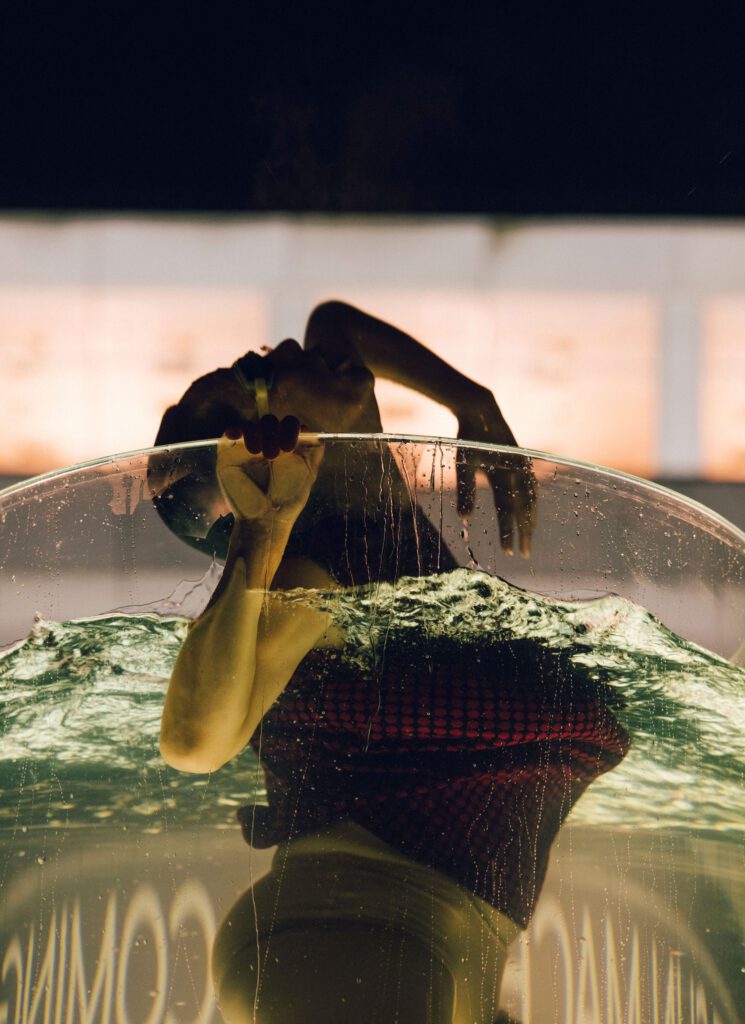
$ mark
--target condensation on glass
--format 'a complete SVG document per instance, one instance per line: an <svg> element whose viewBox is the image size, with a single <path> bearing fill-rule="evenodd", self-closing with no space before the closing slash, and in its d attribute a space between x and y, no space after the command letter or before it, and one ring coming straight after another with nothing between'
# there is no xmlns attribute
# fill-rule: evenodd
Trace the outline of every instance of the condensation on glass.
<svg viewBox="0 0 745 1024"><path fill-rule="evenodd" d="M276 850L268 841L245 844L239 827L266 819L282 786L264 774L260 749L250 748L213 775L185 775L166 766L158 754L159 717L171 666L190 620L202 610L221 573L220 558L176 538L153 507L148 478L210 477L215 449L205 443L137 453L47 476L0 494L1 719L0 778L0 1020L16 1021L218 1022L209 961L233 907L273 890L293 908L299 849L306 857L308 889L324 884L324 908L304 920L307 955L328 947L335 891L349 916L349 894L380 893L367 876L345 875L344 858L364 831L393 893L385 922L387 960L354 963L373 924L363 909L344 947L372 1012L388 1013L407 986L408 928L427 946L413 890L445 902L459 893L481 922L478 943L445 946L439 926L429 935L430 995L417 1020L580 1024L742 1024L745 1001L745 672L745 537L713 512L641 480L543 455L429 439L323 436L329 491L299 523L317 545L347 545L356 585L337 592L280 595L278 600L323 602L345 630L346 645L334 667L312 652L300 666L291 712L267 717L264 741L275 768L292 729L313 786L293 790L293 822L279 836L290 865L284 882L276 877ZM495 505L531 471L537 480L537 524L531 558L509 557L501 547ZM247 1005L263 1013L261 978L286 951L270 929L241 946ZM477 472L476 505L466 517L457 514L454 484L458 458ZM314 714L324 756L308 740L308 717ZM329 1000L344 980L328 968ZM324 706L324 686L341 697ZM346 1020L337 1004L327 1019Z"/></svg>

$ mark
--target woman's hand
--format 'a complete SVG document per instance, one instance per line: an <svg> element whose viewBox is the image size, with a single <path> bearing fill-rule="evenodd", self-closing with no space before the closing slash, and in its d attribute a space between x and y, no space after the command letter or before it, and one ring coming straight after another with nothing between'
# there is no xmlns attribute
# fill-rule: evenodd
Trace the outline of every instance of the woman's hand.
<svg viewBox="0 0 745 1024"><path fill-rule="evenodd" d="M279 422L275 416L266 415L257 423L247 423L241 427L229 427L218 443L217 458L217 476L224 496L237 520L270 527L281 525L287 529L291 528L307 501L323 455L322 445L305 440L299 444L300 423L295 416L288 416Z"/></svg>
<svg viewBox="0 0 745 1024"><path fill-rule="evenodd" d="M308 436L299 439L300 424L296 418L265 416L261 421L228 428L217 444L217 478L236 520L222 576L203 612L192 622L173 669L161 722L161 752L168 763L187 772L213 772L241 750L262 722L262 718L282 692L303 657L317 644L335 642L330 614L311 605L287 607L271 601L269 592L281 565L288 587L324 587L334 582L318 565L300 558L283 561L292 525L307 502L324 450Z"/></svg>
<svg viewBox="0 0 745 1024"><path fill-rule="evenodd" d="M477 453L460 450L457 467L458 512L463 515L469 514L473 508L475 493L475 473L478 468L484 472L491 486L498 518L501 546L508 555L514 554L514 534L518 535L520 554L529 557L536 516L536 482L529 459L519 456L503 456L492 466ZM459 439L515 446L516 441L493 396L487 389L481 389L474 401L472 396L467 407L457 411Z"/></svg>

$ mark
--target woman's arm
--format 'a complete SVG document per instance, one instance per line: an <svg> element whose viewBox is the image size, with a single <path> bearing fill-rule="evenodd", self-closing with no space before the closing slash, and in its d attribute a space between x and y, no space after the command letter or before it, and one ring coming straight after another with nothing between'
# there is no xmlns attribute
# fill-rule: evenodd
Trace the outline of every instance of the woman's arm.
<svg viewBox="0 0 745 1024"><path fill-rule="evenodd" d="M242 440L223 438L218 447L218 477L236 520L223 576L207 608L191 625L171 675L161 723L161 753L168 763L181 770L195 772L214 771L238 753L253 735L266 711L280 695L301 659L313 646L338 642L329 614L308 604L283 602L271 588L309 587L327 589L336 585L326 571L307 559L282 560L293 524L306 502L320 462L321 448L297 450L270 460L248 454Z"/></svg>
<svg viewBox="0 0 745 1024"><path fill-rule="evenodd" d="M329 301L320 305L312 312L307 324L304 342L306 348L320 347L328 361L335 365L350 357L356 357L378 377L389 379L408 387L449 408L459 420L472 415L474 409L491 410L494 430L499 434L499 443L515 445L514 436L498 408L491 391L462 374L409 335L394 326L340 301Z"/></svg>
<svg viewBox="0 0 745 1024"><path fill-rule="evenodd" d="M375 375L400 383L447 407L458 419L458 439L516 446L515 438L490 390L460 373L408 334L389 324L340 301L328 301L315 308L308 321L304 343L307 348L319 347L332 368L350 359L364 363ZM535 523L535 481L530 467L523 460L487 473L492 490L499 520L502 547L509 554L513 553L513 530L518 533L521 554L528 555ZM458 465L458 509L464 515L472 510L475 490L474 467L464 458Z"/></svg>

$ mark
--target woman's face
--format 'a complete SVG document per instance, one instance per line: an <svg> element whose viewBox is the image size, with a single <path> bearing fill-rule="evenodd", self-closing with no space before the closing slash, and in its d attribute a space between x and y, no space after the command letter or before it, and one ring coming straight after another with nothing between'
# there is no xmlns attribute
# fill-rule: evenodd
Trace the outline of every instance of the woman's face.
<svg viewBox="0 0 745 1024"><path fill-rule="evenodd" d="M304 351L294 339L283 341L270 355L275 380L269 394L269 410L280 419L288 415L295 415L309 430L330 432L367 431L380 430L380 420L373 389L374 378L370 370L355 357L347 355L336 365L330 365L319 347Z"/></svg>
<svg viewBox="0 0 745 1024"><path fill-rule="evenodd" d="M268 394L269 412L279 418L294 415L307 430L319 432L377 432L382 429L374 391L374 376L356 357L346 357L332 367L319 349L304 350L295 340L287 339L271 352L270 360L273 382ZM220 369L194 382L177 405L165 414L156 443L167 444L220 437L228 426L258 419L255 399L232 369ZM192 511L190 533L203 538L210 524L230 511L215 480L204 478L199 484L195 482L181 498ZM158 494L177 483L170 471L166 480L154 466L150 482L153 493Z"/></svg>

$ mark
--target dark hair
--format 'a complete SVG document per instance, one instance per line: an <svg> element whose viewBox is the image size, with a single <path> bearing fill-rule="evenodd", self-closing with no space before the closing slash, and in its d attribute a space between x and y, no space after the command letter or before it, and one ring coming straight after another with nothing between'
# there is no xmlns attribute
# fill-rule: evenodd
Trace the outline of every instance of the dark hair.
<svg viewBox="0 0 745 1024"><path fill-rule="evenodd" d="M214 447L207 445L183 455L172 456L168 453L158 453L151 456L148 463L148 481L154 507L169 530L191 547L213 557L224 560L233 524L233 515L225 515L214 520L210 510L219 494L216 472L216 455ZM210 409L210 415L197 417L187 415L180 404L167 409L162 419L155 442L156 446L211 439L222 434L227 424L225 413L216 406Z"/></svg>
<svg viewBox="0 0 745 1024"><path fill-rule="evenodd" d="M191 547L211 557L221 560L225 559L234 522L233 514L222 515L214 519L210 513L211 498L215 493L217 485L214 473L214 453L208 449L191 454L213 464L209 472L190 471L152 497L153 504L158 514L170 531Z"/></svg>
<svg viewBox="0 0 745 1024"><path fill-rule="evenodd" d="M154 506L167 527L186 543L212 557L225 558L234 520L232 514L215 518L214 507L220 497L216 473L216 453L214 447L206 446L175 459L165 455L152 455L148 467L148 480ZM158 446L219 438L228 427L241 424L234 404L220 396L234 392L240 384L250 395L250 383L259 376L269 382L274 378L271 356L250 352L236 361L235 368L221 368L194 381L177 404L168 408L162 418L155 441Z"/></svg>

